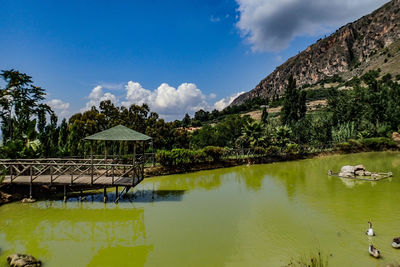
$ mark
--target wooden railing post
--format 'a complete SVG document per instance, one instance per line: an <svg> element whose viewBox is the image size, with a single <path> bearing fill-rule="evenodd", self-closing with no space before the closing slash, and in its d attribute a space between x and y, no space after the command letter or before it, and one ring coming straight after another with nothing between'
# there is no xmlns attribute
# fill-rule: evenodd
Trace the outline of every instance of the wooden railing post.
<svg viewBox="0 0 400 267"><path fill-rule="evenodd" d="M10 180L12 184L13 178L13 165L11 164L9 165L10 171Z"/></svg>
<svg viewBox="0 0 400 267"><path fill-rule="evenodd" d="M30 184L29 195L31 199L32 197L32 193L33 179L32 169L32 165L30 165Z"/></svg>
<svg viewBox="0 0 400 267"><path fill-rule="evenodd" d="M112 165L112 185L114 185L114 165Z"/></svg>
<svg viewBox="0 0 400 267"><path fill-rule="evenodd" d="M53 167L51 163L50 165L50 186L52 186L53 178Z"/></svg>
<svg viewBox="0 0 400 267"><path fill-rule="evenodd" d="M73 171L69 170L71 171L71 187L73 184Z"/></svg>
<svg viewBox="0 0 400 267"><path fill-rule="evenodd" d="M93 159L91 162L91 185L93 185L94 173Z"/></svg>

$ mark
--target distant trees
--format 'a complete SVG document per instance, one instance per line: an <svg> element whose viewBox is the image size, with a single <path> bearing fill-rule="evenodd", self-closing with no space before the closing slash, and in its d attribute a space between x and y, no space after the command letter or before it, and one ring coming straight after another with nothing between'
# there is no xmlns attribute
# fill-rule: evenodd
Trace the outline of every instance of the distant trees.
<svg viewBox="0 0 400 267"><path fill-rule="evenodd" d="M306 96L305 92L300 90L296 88L296 82L292 75L288 78L288 85L285 92L283 106L281 112L281 121L283 125L291 125L298 121L306 115Z"/></svg>
<svg viewBox="0 0 400 267"><path fill-rule="evenodd" d="M356 138L384 137L400 129L400 86L390 74L379 78L379 71L371 71L363 75L344 82L337 76L328 81L342 82L353 90L339 90L338 87L326 88L316 93L296 88L296 80L291 76L288 80L287 89L283 97L274 96L271 102L267 99L256 98L238 106L229 107L221 111L216 110L210 111L198 110L192 119L187 113L181 121L166 122L146 104L128 106L117 106L110 101L102 101L98 107L94 107L84 112L72 115L68 120L64 119L59 123L57 116L45 102L45 90L34 85L30 76L14 70L0 72L6 84L4 88L0 88L0 120L3 137L3 144L0 148L0 157L31 157L81 156L90 152L90 145L83 140L84 137L120 124L153 137L154 148L167 150L178 149L202 149L208 147L211 154L206 158L218 159L214 152L222 150L214 147L241 148L252 148L259 153L276 153L280 151L295 153L302 147L318 147L333 143L340 143ZM283 104L280 114L268 114L267 108L263 106L260 123L243 114L248 109L258 108L269 103L272 105ZM311 98L327 96L327 106L317 111L307 113L306 102L307 95ZM110 148L110 153L131 153L132 148L120 143L114 143ZM94 142L95 153L102 153L104 144ZM191 126L200 126L196 131L187 128Z"/></svg>

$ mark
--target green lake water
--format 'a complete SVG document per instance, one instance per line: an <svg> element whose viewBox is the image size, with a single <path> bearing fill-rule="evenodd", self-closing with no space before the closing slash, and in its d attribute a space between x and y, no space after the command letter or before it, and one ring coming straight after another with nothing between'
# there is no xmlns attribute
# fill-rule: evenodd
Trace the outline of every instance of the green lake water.
<svg viewBox="0 0 400 267"><path fill-rule="evenodd" d="M110 203L102 204L102 193L88 196L87 201L81 203L72 197L66 204L61 201L41 201L31 204L14 203L0 206L0 266L6 266L6 256L16 252L31 254L42 260L46 266L285 266L293 259L307 256L312 252L320 251L328 258L329 266L384 266L388 263L400 262L400 251L391 247L392 238L400 235L400 152L376 152L333 156L299 161L237 167L147 179L117 205L111 202L115 199L114 190L109 191ZM343 164L363 164L371 171L393 172L393 178L377 182L362 182L327 176L328 169L338 171ZM378 260L369 256L367 249L371 242L382 252L382 259ZM377 237L369 238L365 235L368 220L372 222Z"/></svg>

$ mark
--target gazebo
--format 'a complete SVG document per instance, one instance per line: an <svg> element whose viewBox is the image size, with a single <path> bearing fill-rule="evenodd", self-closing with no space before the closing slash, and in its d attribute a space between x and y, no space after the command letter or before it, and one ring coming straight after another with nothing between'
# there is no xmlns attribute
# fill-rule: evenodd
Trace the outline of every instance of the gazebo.
<svg viewBox="0 0 400 267"><path fill-rule="evenodd" d="M93 141L105 141L105 158L107 162L108 150L108 142L115 142L122 141L133 142L133 161L135 164L136 158L136 151L137 145L140 141L143 145L143 156L144 152L145 142L153 140L152 138L144 134L140 133L122 125L119 125L103 131L89 136L83 139L85 140L91 141L91 158L93 158Z"/></svg>
<svg viewBox="0 0 400 267"><path fill-rule="evenodd" d="M93 141L105 141L105 159L104 157L106 171L105 169L106 177L109 171L109 167L112 167L118 164L108 164L108 142L129 142L133 143L133 152L132 165L134 169L134 176L133 178L135 182L135 176L139 178L138 183L143 180L144 176L145 152L145 143L152 140L152 138L144 134L138 132L122 125L119 125L103 131L86 137L83 139L91 142L91 161L93 165ZM141 143L142 145L142 156L138 161L137 156L137 146ZM117 196L118 198L118 187L116 187ZM106 191L104 193L106 199ZM151 147L153 144L151 141ZM133 185L134 187L135 183L134 181Z"/></svg>

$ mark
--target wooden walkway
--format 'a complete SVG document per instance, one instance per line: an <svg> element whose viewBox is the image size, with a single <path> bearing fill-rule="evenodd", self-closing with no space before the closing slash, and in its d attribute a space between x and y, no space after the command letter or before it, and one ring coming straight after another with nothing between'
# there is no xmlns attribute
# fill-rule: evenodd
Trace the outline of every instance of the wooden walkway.
<svg viewBox="0 0 400 267"><path fill-rule="evenodd" d="M143 158L137 158L133 163L133 161L128 164L115 159L34 159L8 160L0 160L0 168L5 175L2 184L12 184L29 186L30 190L30 197L32 197L32 187L36 185L59 186L64 186L64 194L66 198L66 188L69 187L70 191L83 187L87 189L104 187L104 191L108 187L115 187L118 193L118 186L124 186L126 189L134 187L142 181L144 177L144 163Z"/></svg>

